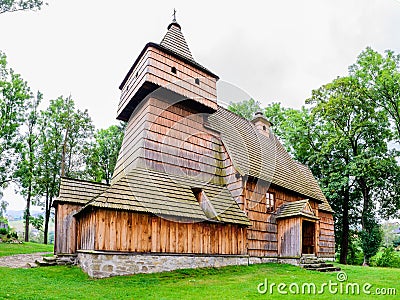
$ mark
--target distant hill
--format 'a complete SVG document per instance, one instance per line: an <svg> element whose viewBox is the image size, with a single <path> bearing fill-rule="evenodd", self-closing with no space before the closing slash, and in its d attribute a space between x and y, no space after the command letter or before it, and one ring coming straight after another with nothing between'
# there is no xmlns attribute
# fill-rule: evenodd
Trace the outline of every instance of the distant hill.
<svg viewBox="0 0 400 300"><path fill-rule="evenodd" d="M5 214L11 222L11 220L22 220L24 216L24 210L7 210ZM31 216L36 217L40 215L44 215L44 211L38 210L32 210L31 212Z"/></svg>

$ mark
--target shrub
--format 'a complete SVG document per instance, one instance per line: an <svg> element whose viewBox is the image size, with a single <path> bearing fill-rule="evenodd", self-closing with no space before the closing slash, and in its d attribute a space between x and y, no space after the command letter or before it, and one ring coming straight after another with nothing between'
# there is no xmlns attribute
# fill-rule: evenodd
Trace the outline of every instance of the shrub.
<svg viewBox="0 0 400 300"><path fill-rule="evenodd" d="M395 251L393 247L389 247L385 249L381 257L377 259L377 266L384 267L389 267L400 268L400 258Z"/></svg>
<svg viewBox="0 0 400 300"><path fill-rule="evenodd" d="M359 237L355 235L351 237L349 244L347 259L347 264L352 265L362 265L364 259L364 255L361 246L361 241Z"/></svg>
<svg viewBox="0 0 400 300"><path fill-rule="evenodd" d="M0 228L0 234L3 235L7 235L8 234L8 230L5 228Z"/></svg>

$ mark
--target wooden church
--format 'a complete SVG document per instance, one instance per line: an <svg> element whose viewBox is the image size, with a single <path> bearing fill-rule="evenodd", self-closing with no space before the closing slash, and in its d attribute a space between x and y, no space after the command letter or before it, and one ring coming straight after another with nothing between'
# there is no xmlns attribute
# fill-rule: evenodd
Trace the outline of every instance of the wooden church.
<svg viewBox="0 0 400 300"><path fill-rule="evenodd" d="M111 185L62 178L59 196L55 202L56 220L55 253L60 257L72 257L90 276L101 277L163 271L181 268L210 267L239 264L243 265L266 262L286 262L296 264L304 254L333 260L335 249L332 210L308 167L294 161L271 131L271 124L261 113L257 113L252 121L244 119L218 105L216 84L218 76L195 61L181 31L181 27L174 18L161 42L146 44L120 85L121 95L116 119L127 122L124 139Z"/></svg>

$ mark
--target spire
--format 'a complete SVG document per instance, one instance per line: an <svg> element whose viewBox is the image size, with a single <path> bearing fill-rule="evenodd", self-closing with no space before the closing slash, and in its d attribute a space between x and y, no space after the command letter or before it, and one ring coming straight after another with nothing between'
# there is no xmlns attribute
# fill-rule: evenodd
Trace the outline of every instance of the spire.
<svg viewBox="0 0 400 300"><path fill-rule="evenodd" d="M174 21L171 21L176 23L176 10L174 7L173 20Z"/></svg>
<svg viewBox="0 0 400 300"><path fill-rule="evenodd" d="M176 11L174 8L173 18L172 22L169 24L167 33L162 40L160 44L162 46L189 60L194 61L191 52L181 31L181 26L177 23L176 18Z"/></svg>

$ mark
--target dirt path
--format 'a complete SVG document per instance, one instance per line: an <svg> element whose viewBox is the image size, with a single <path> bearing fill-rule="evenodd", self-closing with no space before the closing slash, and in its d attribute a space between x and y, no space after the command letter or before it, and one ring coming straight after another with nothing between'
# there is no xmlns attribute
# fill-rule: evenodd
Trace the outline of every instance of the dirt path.
<svg viewBox="0 0 400 300"><path fill-rule="evenodd" d="M42 252L38 253L28 254L23 254L8 256L0 257L0 267L19 268L29 268L28 263L34 263L36 259L37 260L42 260L43 255L51 253L52 252Z"/></svg>

